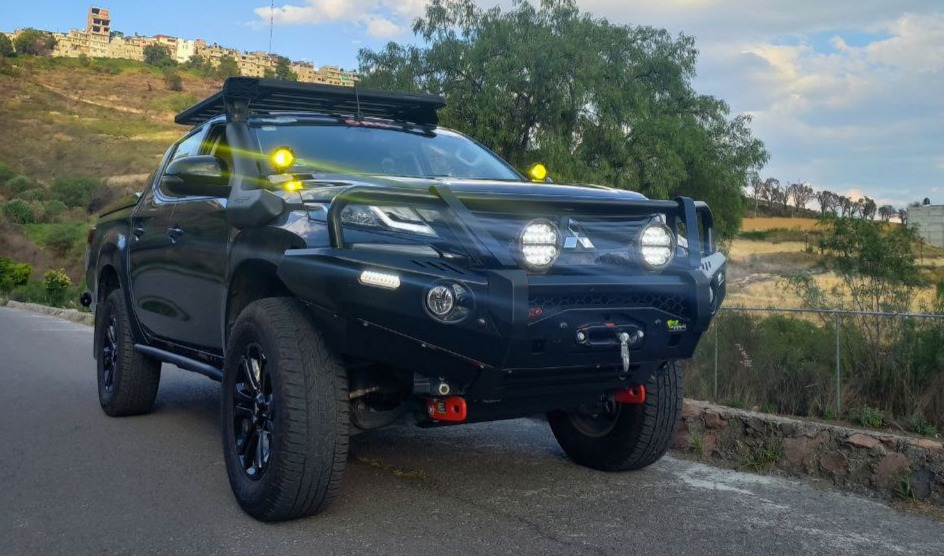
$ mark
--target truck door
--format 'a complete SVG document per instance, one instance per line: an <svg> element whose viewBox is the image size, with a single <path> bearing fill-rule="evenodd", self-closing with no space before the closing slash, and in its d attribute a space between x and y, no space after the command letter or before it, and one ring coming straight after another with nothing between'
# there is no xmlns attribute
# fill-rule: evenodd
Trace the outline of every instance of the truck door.
<svg viewBox="0 0 944 556"><path fill-rule="evenodd" d="M179 292L181 284L174 261L179 236L174 228L173 218L179 199L161 188L161 178L168 163L174 159L198 154L205 134L205 129L197 129L172 147L165 156L160 169L132 217L129 253L130 261L130 286L132 302L138 319L149 334L164 339L174 338L180 334L181 323L185 323L192 318L182 307Z"/></svg>
<svg viewBox="0 0 944 556"><path fill-rule="evenodd" d="M188 196L178 199L172 217L171 226L179 236L172 248L173 256L171 263L177 287L173 298L182 314L186 314L189 318L178 323L171 338L174 342L205 351L223 353L223 325L226 294L225 281L229 256L228 252L230 235L233 230L227 221L225 210L227 199L223 197ZM232 160L225 143L224 127L220 125L210 130L200 153L216 156L224 160L228 169L232 167Z"/></svg>

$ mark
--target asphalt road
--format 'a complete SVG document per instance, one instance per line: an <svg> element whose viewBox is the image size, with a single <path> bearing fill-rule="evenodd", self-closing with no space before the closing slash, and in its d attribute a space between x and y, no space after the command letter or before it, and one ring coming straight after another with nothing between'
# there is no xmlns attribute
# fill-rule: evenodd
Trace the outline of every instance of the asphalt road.
<svg viewBox="0 0 944 556"><path fill-rule="evenodd" d="M314 518L276 525L259 524L241 512L230 492L219 445L217 384L166 364L154 413L143 417L116 419L105 417L97 403L90 327L0 306L0 553L5 555L146 553L253 554L648 554L944 554L944 524L902 513L870 500L814 488L800 482L721 470L668 457L648 469L629 474L606 474L577 467L567 461L542 421L524 420L433 430L410 428L390 429L354 437L342 495L327 512Z"/></svg>

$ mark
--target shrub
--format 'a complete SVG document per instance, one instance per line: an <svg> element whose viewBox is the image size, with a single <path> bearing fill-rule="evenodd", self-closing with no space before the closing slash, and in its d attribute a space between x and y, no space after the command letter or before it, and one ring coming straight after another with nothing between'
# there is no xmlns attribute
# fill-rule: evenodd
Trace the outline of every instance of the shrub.
<svg viewBox="0 0 944 556"><path fill-rule="evenodd" d="M4 213L10 221L19 224L26 224L34 222L34 216L33 211L29 203L22 199L14 199L4 204Z"/></svg>
<svg viewBox="0 0 944 556"><path fill-rule="evenodd" d="M72 285L71 280L62 268L58 270L49 270L44 274L43 287L48 303L54 306L60 307L64 305Z"/></svg>
<svg viewBox="0 0 944 556"><path fill-rule="evenodd" d="M68 208L61 200L55 199L45 203L45 214L48 219L53 219L59 216L65 212Z"/></svg>
<svg viewBox="0 0 944 556"><path fill-rule="evenodd" d="M8 258L0 257L0 293L6 294L15 288L23 285L27 283L32 272L32 267L27 264L14 262Z"/></svg>
<svg viewBox="0 0 944 556"><path fill-rule="evenodd" d="M171 67L165 67L163 70L163 78L166 88L171 91L179 92L183 90L183 85L182 78L175 68Z"/></svg>
<svg viewBox="0 0 944 556"><path fill-rule="evenodd" d="M42 201L48 198L48 192L46 189L39 187L40 188L35 188L24 191L17 196L24 200L32 202L33 201Z"/></svg>
<svg viewBox="0 0 944 556"><path fill-rule="evenodd" d="M96 193L102 188L101 180L93 177L83 176L77 176L75 177L67 177L57 178L53 183L51 187L51 192L54 198L59 200L69 207L78 207L87 208L92 197Z"/></svg>
<svg viewBox="0 0 944 556"><path fill-rule="evenodd" d="M29 208L32 214L32 221L37 223L44 222L46 218L45 207L42 201L34 200L29 202Z"/></svg>
<svg viewBox="0 0 944 556"><path fill-rule="evenodd" d="M854 424L869 428L882 428L885 424L885 414L881 410L867 406L865 406L858 410L851 413L851 419Z"/></svg>
<svg viewBox="0 0 944 556"><path fill-rule="evenodd" d="M4 184L11 179L17 174L4 163L0 161L0 184Z"/></svg>
<svg viewBox="0 0 944 556"><path fill-rule="evenodd" d="M80 225L78 226L71 223L63 223L61 224L48 224L49 228L43 239L43 244L53 250L59 255L64 255L83 240L83 232L84 226Z"/></svg>
<svg viewBox="0 0 944 556"><path fill-rule="evenodd" d="M9 295L10 299L21 302L36 303L46 303L46 297L42 282L37 280L28 280L27 282L11 291Z"/></svg>
<svg viewBox="0 0 944 556"><path fill-rule="evenodd" d="M911 419L910 428L915 433L925 436L935 437L938 433L937 428L928 422L921 416L915 416Z"/></svg>
<svg viewBox="0 0 944 556"><path fill-rule="evenodd" d="M6 181L6 189L13 194L18 194L36 187L35 181L26 176L18 175Z"/></svg>

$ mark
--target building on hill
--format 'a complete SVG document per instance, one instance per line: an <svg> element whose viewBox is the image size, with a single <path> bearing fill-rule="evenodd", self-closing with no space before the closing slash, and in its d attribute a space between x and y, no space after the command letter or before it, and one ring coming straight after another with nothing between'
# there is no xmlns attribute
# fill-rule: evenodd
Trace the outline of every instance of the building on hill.
<svg viewBox="0 0 944 556"><path fill-rule="evenodd" d="M928 244L938 247L944 247L944 205L937 205L926 204L919 206L912 206L907 208L907 221L908 225L915 227L920 237Z"/></svg>
<svg viewBox="0 0 944 556"><path fill-rule="evenodd" d="M209 45L202 39L191 40L165 35L146 37L136 35L128 37L112 31L112 20L108 8L90 7L87 12L86 26L84 30L73 29L66 33L52 33L58 42L52 54L56 57L78 57L127 59L144 62L144 47L154 44L165 46L173 59L182 64L190 60L193 56L198 55L206 59L212 67L217 67L225 55L235 60L241 75L251 77L264 77L275 72L279 56L263 52L242 52L237 49L223 47L217 44ZM348 86L353 86L359 78L358 73L331 66L315 67L312 63L292 62L291 69L298 75L298 81ZM7 34L13 41L21 30Z"/></svg>

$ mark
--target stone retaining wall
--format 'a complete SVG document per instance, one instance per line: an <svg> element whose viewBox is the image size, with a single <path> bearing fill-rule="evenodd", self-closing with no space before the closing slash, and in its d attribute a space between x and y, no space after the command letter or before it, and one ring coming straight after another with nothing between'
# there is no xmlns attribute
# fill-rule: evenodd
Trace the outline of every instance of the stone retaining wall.
<svg viewBox="0 0 944 556"><path fill-rule="evenodd" d="M691 457L717 465L760 471L775 469L788 475L813 477L827 480L844 489L877 494L884 498L918 500L944 508L944 444L938 440L847 428L842 426L735 409L686 399L683 415L675 441L675 449Z"/></svg>

